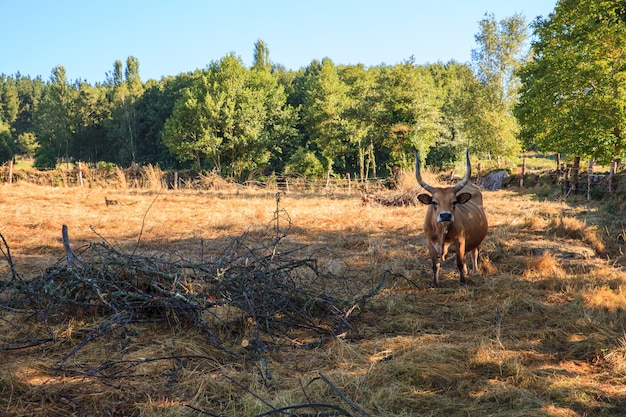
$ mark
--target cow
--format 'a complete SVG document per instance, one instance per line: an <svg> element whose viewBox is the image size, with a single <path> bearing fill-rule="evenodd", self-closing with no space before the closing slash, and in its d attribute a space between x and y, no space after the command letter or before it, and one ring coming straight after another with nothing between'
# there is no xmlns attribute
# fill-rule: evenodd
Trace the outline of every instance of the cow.
<svg viewBox="0 0 626 417"><path fill-rule="evenodd" d="M471 168L468 149L466 153L466 170L464 178L454 186L446 187L435 187L428 184L421 178L419 154L415 152L416 163L415 172L418 184L430 194L423 193L418 195L418 200L428 206L424 221L424 231L433 268L433 277L432 286L438 287L441 264L449 251L456 253L456 263L460 276L460 283L465 285L467 276L466 254L470 253L472 260L472 274L476 274L478 267L479 246L487 234L488 226L487 220L483 207L482 195L479 187L470 182Z"/></svg>

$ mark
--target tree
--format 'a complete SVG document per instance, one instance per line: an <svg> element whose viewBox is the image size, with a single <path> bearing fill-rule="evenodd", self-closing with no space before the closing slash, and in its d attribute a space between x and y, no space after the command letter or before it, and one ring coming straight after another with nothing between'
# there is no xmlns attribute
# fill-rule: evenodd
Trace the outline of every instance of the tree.
<svg viewBox="0 0 626 417"><path fill-rule="evenodd" d="M308 150L305 148L301 147L292 155L288 163L285 167L285 174L299 174L309 178L317 178L324 174L324 167L312 151Z"/></svg>
<svg viewBox="0 0 626 417"><path fill-rule="evenodd" d="M117 160L118 148L112 146L107 135L106 127L111 117L111 107L107 97L106 87L102 86L94 87L85 82L80 82L74 102L74 123L75 129L72 136L69 154L75 160L92 162Z"/></svg>
<svg viewBox="0 0 626 417"><path fill-rule="evenodd" d="M466 64L451 61L446 64L438 63L429 65L428 68L433 76L438 96L441 101L442 131L435 144L431 146L426 158L426 164L440 168L453 166L460 157L464 157L464 153L469 145L468 121L473 118L470 116L480 111L475 100L475 92L481 90L481 86L470 66Z"/></svg>
<svg viewBox="0 0 626 417"><path fill-rule="evenodd" d="M13 138L10 131L9 125L0 118L0 164L4 163L12 159L14 155L14 147Z"/></svg>
<svg viewBox="0 0 626 417"><path fill-rule="evenodd" d="M343 114L348 105L348 87L340 80L336 66L330 59L326 58L322 60L320 68L308 80L304 100L302 112L303 121L309 140L315 144L325 159L325 168L328 174L332 174L335 159L345 154L349 147L346 135L346 121Z"/></svg>
<svg viewBox="0 0 626 417"><path fill-rule="evenodd" d="M59 157L69 157L69 147L72 137L75 132L74 119L74 102L76 95L76 88L68 83L65 67L61 66L53 68L49 84L38 110L37 136L41 145L38 150L35 161L35 167L44 169L49 168L55 168Z"/></svg>
<svg viewBox="0 0 626 417"><path fill-rule="evenodd" d="M18 91L15 80L11 78L7 78L0 89L0 109L3 109L2 114L0 114L0 118L3 118L10 126L16 121L19 110L19 104Z"/></svg>
<svg viewBox="0 0 626 417"><path fill-rule="evenodd" d="M560 0L552 14L547 18L537 18L533 24L534 38L532 45L533 57L518 71L522 84L520 101L514 110L522 126L521 136L528 148L594 158L600 162L608 162L614 158L625 156L626 139L623 132L626 121L626 19L626 2L612 0Z"/></svg>
<svg viewBox="0 0 626 417"><path fill-rule="evenodd" d="M407 168L412 165L413 153L416 148L420 150L422 155L442 135L441 100L437 93L432 75L426 67L416 65L411 59L391 67L386 67L381 72L378 85L378 99L382 106L382 110L376 124L380 130L380 142L376 147L385 151L388 156L386 160L389 170L396 166Z"/></svg>
<svg viewBox="0 0 626 417"><path fill-rule="evenodd" d="M138 125L136 147L137 145L137 158L138 162L157 164L170 167L175 166L177 162L174 156L163 142L162 137L166 120L172 115L177 100L181 98L183 92L191 86L193 79L192 75L185 72L175 77L164 77L160 81L150 80L146 83L144 92L139 100L136 107L139 121Z"/></svg>
<svg viewBox="0 0 626 417"><path fill-rule="evenodd" d="M285 112L286 97L282 88L270 72L251 70L243 66L241 59L231 54L216 62L212 62L207 70L197 73L191 86L176 103L172 115L165 124L163 141L170 150L180 161L193 160L197 169L202 169L204 161L209 161L210 167L222 172L225 167L229 167L229 174L237 177L261 167L269 162L270 136L284 130L282 124L291 120Z"/></svg>
<svg viewBox="0 0 626 417"><path fill-rule="evenodd" d="M16 142L16 148L20 153L29 157L34 157L39 146L37 139L35 134L31 132L26 132L19 135Z"/></svg>
<svg viewBox="0 0 626 417"><path fill-rule="evenodd" d="M340 71L340 77L348 87L348 103L343 115L346 120L346 134L351 144L356 150L357 165L359 170L359 176L363 181L367 178L370 167L375 177L376 163L374 148L375 137L374 130L375 121L382 110L382 106L376 95L376 84L378 72L375 68L368 70L362 65L344 67Z"/></svg>
<svg viewBox="0 0 626 417"><path fill-rule="evenodd" d="M19 101L19 109L16 120L12 125L12 129L15 136L19 138L21 134L34 132L36 123L36 118L37 110L42 98L45 85L43 81L40 77L34 79L16 74L15 81L17 86Z"/></svg>
<svg viewBox="0 0 626 417"><path fill-rule="evenodd" d="M204 78L201 74L193 85L184 91L182 97L176 101L172 114L165 123L162 141L167 147L181 162L194 161L195 168L199 171L202 167L202 161L206 158L212 159L215 167L219 168L219 147L221 143L221 138L217 136L211 126L208 109L205 104Z"/></svg>
<svg viewBox="0 0 626 417"><path fill-rule="evenodd" d="M137 133L139 121L136 108L136 104L143 93L143 86L139 74L139 60L133 56L129 56L126 61L126 66L124 72L124 80L121 79L121 61L115 61L113 74L110 80L112 109L112 118L108 126L108 131L112 142L117 152L116 159L118 163L128 164L137 160Z"/></svg>
<svg viewBox="0 0 626 417"><path fill-rule="evenodd" d="M267 46L264 41L259 39L254 46L254 53L253 64L252 69L258 71L270 71L271 67L271 63L269 59L269 50Z"/></svg>
<svg viewBox="0 0 626 417"><path fill-rule="evenodd" d="M518 98L517 93L520 84L514 72L521 66L524 56L524 46L527 35L527 27L523 15L516 14L497 23L493 15L486 15L480 23L480 31L475 37L478 47L472 51L474 70L480 86L473 86L472 97L474 110L464 124L473 150L495 156L511 157L520 151L517 135L519 128L512 111Z"/></svg>

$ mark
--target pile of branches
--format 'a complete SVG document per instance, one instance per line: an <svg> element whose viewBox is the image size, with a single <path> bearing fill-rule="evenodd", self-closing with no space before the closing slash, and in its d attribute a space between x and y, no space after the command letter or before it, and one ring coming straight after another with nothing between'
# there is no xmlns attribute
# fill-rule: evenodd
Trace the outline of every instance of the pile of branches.
<svg viewBox="0 0 626 417"><path fill-rule="evenodd" d="M0 288L3 303L8 307L25 308L50 320L80 315L99 316L107 318L104 324L92 332L94 338L132 322L151 320L164 321L177 326L197 326L208 335L211 342L231 354L238 355L231 347L236 343L241 343L241 333L225 332L224 328L236 321L252 328L251 347L262 348L268 339L273 343L299 344L290 334L305 334L308 341L334 337L350 329L349 317L353 310L378 292L384 284L384 276L377 285L361 283L354 279L322 271L315 256L318 252L297 256L306 252L303 247L284 251L281 244L287 233L280 233L255 239L249 232L233 239L224 252L213 261L193 262L181 259L173 261L164 256L146 256L120 251L104 239L75 251L72 247L67 227L63 226L62 233L66 256L55 265L48 267L44 273L29 280L22 279L12 268L12 278L5 280ZM5 243L3 253L11 266L10 250ZM230 333L232 340L225 339Z"/></svg>
<svg viewBox="0 0 626 417"><path fill-rule="evenodd" d="M385 206L401 207L406 206L417 206L418 202L417 197L418 193L418 189L412 189L402 194L390 195L376 195L364 194L362 197L362 202L364 205L375 204Z"/></svg>

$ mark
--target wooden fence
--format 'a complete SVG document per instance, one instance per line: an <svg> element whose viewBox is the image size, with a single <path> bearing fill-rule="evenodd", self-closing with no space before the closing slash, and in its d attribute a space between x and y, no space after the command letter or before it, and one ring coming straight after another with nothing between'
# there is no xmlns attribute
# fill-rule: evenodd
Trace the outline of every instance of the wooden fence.
<svg viewBox="0 0 626 417"><path fill-rule="evenodd" d="M302 177L290 177L279 175L273 175L262 180L250 180L240 184L225 179L214 173L195 175L180 171L162 171L158 167L134 165L125 169L117 167L104 169L81 163L62 169L43 171L14 169L12 161L0 166L0 182L10 183L26 182L40 185L61 186L131 188L208 189L222 189L233 187L253 186L267 189L298 192L367 192L377 190L395 188L400 178L396 177L370 179L363 181L347 176L313 180ZM527 172L525 158L522 163L520 176L515 175L502 183L499 187L534 187L538 182L561 185L563 196L567 197L574 194L585 194L588 200L626 191L626 174L617 173L617 163L613 161L608 172L594 172L594 159L590 160L587 168L581 167L581 159L577 156L572 164L562 164L557 154L556 169L551 171L535 172ZM476 167L477 180L482 180L486 175L479 163Z"/></svg>
<svg viewBox="0 0 626 417"><path fill-rule="evenodd" d="M612 195L621 190L619 186L624 176L623 174L616 174L617 164L615 161L612 162L608 173L595 173L594 170L595 163L593 158L590 159L586 171L581 165L581 161L580 157L576 157L571 165L560 164L560 168L559 174L563 195L567 197L572 194L586 194L587 200L591 200L594 195Z"/></svg>

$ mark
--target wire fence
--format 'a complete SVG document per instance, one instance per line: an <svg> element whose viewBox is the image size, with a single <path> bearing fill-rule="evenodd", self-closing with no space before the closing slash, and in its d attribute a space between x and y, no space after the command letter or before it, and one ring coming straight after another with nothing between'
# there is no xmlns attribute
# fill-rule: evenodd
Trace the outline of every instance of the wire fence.
<svg viewBox="0 0 626 417"><path fill-rule="evenodd" d="M617 163L613 160L608 173L598 173L594 172L595 162L593 158L590 159L587 168L581 167L581 161L580 157L576 157L571 165L562 164L559 169L558 176L561 186L563 194L566 197L572 194L586 194L587 200L591 200L595 197L601 197L604 195L611 195L623 192L623 185L626 175L622 173L617 173Z"/></svg>

